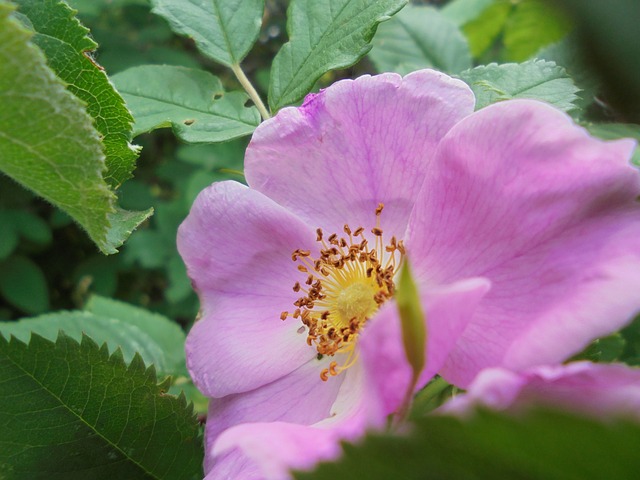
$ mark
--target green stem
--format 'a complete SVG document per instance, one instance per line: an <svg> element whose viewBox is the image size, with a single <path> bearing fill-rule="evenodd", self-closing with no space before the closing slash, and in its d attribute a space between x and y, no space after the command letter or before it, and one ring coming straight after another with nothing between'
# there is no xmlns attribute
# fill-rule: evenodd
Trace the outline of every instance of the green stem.
<svg viewBox="0 0 640 480"><path fill-rule="evenodd" d="M266 120L270 118L270 115L259 95L241 68L239 64L235 64L231 66L231 68L240 83L254 103L261 115L263 120Z"/></svg>
<svg viewBox="0 0 640 480"><path fill-rule="evenodd" d="M451 386L448 382L441 377L438 377L433 380L424 388L414 396L415 387L419 376L414 376L407 390L402 404L393 417L392 427L396 427L403 423L409 416L422 416L436 408L442 403L442 396Z"/></svg>
<svg viewBox="0 0 640 480"><path fill-rule="evenodd" d="M413 411L419 415L423 415L436 408L442 403L442 396L451 386L448 382L441 377L438 377L433 380L415 396L413 404Z"/></svg>

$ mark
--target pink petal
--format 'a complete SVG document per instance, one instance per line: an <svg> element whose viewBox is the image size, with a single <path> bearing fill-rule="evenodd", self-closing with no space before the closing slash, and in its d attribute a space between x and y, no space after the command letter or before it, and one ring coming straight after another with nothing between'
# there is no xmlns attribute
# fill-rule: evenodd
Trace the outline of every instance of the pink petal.
<svg viewBox="0 0 640 480"><path fill-rule="evenodd" d="M249 185L267 195L314 226L323 228L328 233L340 233L346 222L354 229L360 226L369 229L375 225L374 212L379 202L384 202L383 229L391 235L403 238L409 214L439 141L455 123L473 111L475 101L470 89L463 83L435 71L423 70L408 75L403 79L395 73L340 81L318 94L309 96L302 107L282 109L276 117L261 124L255 132L246 153L245 174Z"/></svg>
<svg viewBox="0 0 640 480"><path fill-rule="evenodd" d="M444 412L466 413L472 411L476 405L483 405L499 410L521 411L531 407L543 405L602 417L631 416L640 421L640 370L623 365L607 364L595 364L588 362L579 362L566 365L539 367L518 373L499 368L483 370L471 384L466 394L458 396L440 410Z"/></svg>
<svg viewBox="0 0 640 480"><path fill-rule="evenodd" d="M204 480L264 480L259 465L243 455L236 449L232 449L216 457L215 466L212 462L208 468L206 460L214 455L209 451L205 452L205 470L207 473Z"/></svg>
<svg viewBox="0 0 640 480"><path fill-rule="evenodd" d="M207 438L207 458L205 466L212 478L224 478L223 473L234 470L246 469L248 464L258 468L261 474L258 478L275 479L290 478L289 469L311 469L320 461L337 458L341 453L340 440L353 441L361 437L366 429L383 428L386 424L387 414L381 410L378 402L372 397L373 389L367 381L360 361L335 378L330 378L327 384L342 379L337 397L324 418L310 426L268 420L268 416L260 423L245 423L225 430L214 440ZM308 399L301 398L302 405L293 408L305 408ZM232 478L246 478L239 475Z"/></svg>
<svg viewBox="0 0 640 480"><path fill-rule="evenodd" d="M235 182L221 182L213 185L199 194L190 213L178 231L178 247L201 300L202 319L196 322L187 339L187 365L199 389L207 396L218 397L250 390L278 379L304 364L316 355L315 350L307 345L304 333L297 333L301 323L292 319L280 320L281 311L292 310L297 294L291 289L300 276L290 255L296 248L309 248L315 244L315 233L296 217L261 194Z"/></svg>
<svg viewBox="0 0 640 480"><path fill-rule="evenodd" d="M252 464L256 466L260 474L254 478L269 480L282 480L291 478L290 469L304 470L313 468L318 461L334 459L340 455L341 449L334 430L277 422L270 423L256 423L239 425L224 432L213 447L213 454L217 459L227 454L226 461L214 463L207 477L212 479L231 478L223 475L230 471L242 471ZM245 479L239 476L234 478Z"/></svg>
<svg viewBox="0 0 640 480"><path fill-rule="evenodd" d="M412 376L412 369L408 363L404 349L400 322L395 302L390 302L370 321L362 335L359 345L363 362L370 382L376 387L367 394L367 401L371 402L380 401L385 416L396 411L402 402ZM442 367L448 355L472 316L475 308L490 287L489 282L485 279L478 278L461 281L454 284L433 289L421 295L421 304L425 312L427 333L426 356L426 365L416 386L416 390L421 389Z"/></svg>
<svg viewBox="0 0 640 480"><path fill-rule="evenodd" d="M628 162L635 143L631 141L604 142L591 138L585 130L573 124L569 117L542 103L525 100L498 103L473 114L456 125L443 140L412 215L407 247L416 264L416 277L428 284L447 283L459 277L482 276L491 280L493 288L480 305L442 373L449 380L461 386L467 385L478 371L485 367L501 365L516 369L560 361L583 348L590 340L623 326L640 307L640 298L631 286L640 281L640 210L635 200L640 192L640 175Z"/></svg>
<svg viewBox="0 0 640 480"><path fill-rule="evenodd" d="M310 425L329 417L332 408L346 375L340 375L325 382L320 377L321 370L329 367L329 363L334 360L330 357L325 357L321 360L314 359L280 379L251 391L210 400L206 429L205 444L211 447L222 431L239 424L253 422L275 422L279 421L297 424Z"/></svg>

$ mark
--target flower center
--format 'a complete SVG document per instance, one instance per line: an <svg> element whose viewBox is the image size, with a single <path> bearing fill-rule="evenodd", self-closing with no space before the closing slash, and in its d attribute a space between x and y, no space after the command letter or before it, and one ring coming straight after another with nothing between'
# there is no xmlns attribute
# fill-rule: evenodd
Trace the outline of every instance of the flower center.
<svg viewBox="0 0 640 480"><path fill-rule="evenodd" d="M373 298L377 290L377 286L372 282L365 282L357 280L355 282L345 287L343 291L338 294L335 304L336 320L341 324L346 326L351 319L364 319L368 318L377 310L378 306Z"/></svg>
<svg viewBox="0 0 640 480"><path fill-rule="evenodd" d="M371 247L364 235L364 227L359 227L352 231L348 224L344 226L344 236L340 237L335 233L325 238L321 229L317 229L317 240L320 245L319 258L314 258L308 250L295 250L291 259L299 263L297 269L306 276L304 283L296 282L292 290L305 294L293 303L297 309L291 314L285 310L280 317L284 321L290 316L301 321L308 330L307 343L311 346L315 346L319 355L348 355L342 366L336 361L331 362L330 367L322 371L320 376L324 381L350 367L358 357L355 348L360 331L383 303L393 296L395 289L393 278L404 257L405 252L403 242L393 237L385 244L379 222L384 205L380 204L375 210L376 226L370 230L375 237L375 245Z"/></svg>

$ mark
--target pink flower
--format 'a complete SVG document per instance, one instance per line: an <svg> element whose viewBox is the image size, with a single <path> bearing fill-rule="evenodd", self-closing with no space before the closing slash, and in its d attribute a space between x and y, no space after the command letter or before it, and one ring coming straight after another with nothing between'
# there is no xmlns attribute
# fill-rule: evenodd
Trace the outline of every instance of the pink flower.
<svg viewBox="0 0 640 480"><path fill-rule="evenodd" d="M178 245L202 303L202 319L193 326L186 343L188 366L196 384L211 400L206 433L208 478L288 478L288 468L304 469L339 454L338 439L355 439L367 428L384 427L388 415L399 409L412 373L404 354L393 295L395 274L406 253L412 266L427 319L427 366L416 387L421 388L437 371L463 388L484 367L501 366L516 370L559 361L583 348L588 342L623 325L638 308L640 214L635 200L640 192L640 178L628 162L635 144L631 141L603 142L592 138L565 115L544 104L532 101L506 101L474 113L474 95L464 83L427 69L402 78L392 73L339 82L318 94L309 96L301 108L286 108L257 129L246 153L245 172L249 188L234 182L218 182L200 194L178 234Z"/></svg>
<svg viewBox="0 0 640 480"><path fill-rule="evenodd" d="M640 369L630 367L620 364L595 364L588 362L578 362L565 365L536 367L519 373L506 370L502 368L490 368L479 373L470 386L467 393L456 397L438 410L444 413L471 413L476 406L481 405L498 410L518 413L535 406L543 406L559 408L605 419L609 419L623 416L640 420Z"/></svg>

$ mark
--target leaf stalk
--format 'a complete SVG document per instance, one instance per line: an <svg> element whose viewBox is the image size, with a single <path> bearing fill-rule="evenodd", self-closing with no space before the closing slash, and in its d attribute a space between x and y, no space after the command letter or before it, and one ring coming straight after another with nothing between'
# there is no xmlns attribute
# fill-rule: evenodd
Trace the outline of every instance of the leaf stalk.
<svg viewBox="0 0 640 480"><path fill-rule="evenodd" d="M239 64L232 64L231 68L236 77L253 102L260 113L263 121L269 119L271 116L268 111L261 99L258 93L247 77L242 69Z"/></svg>

